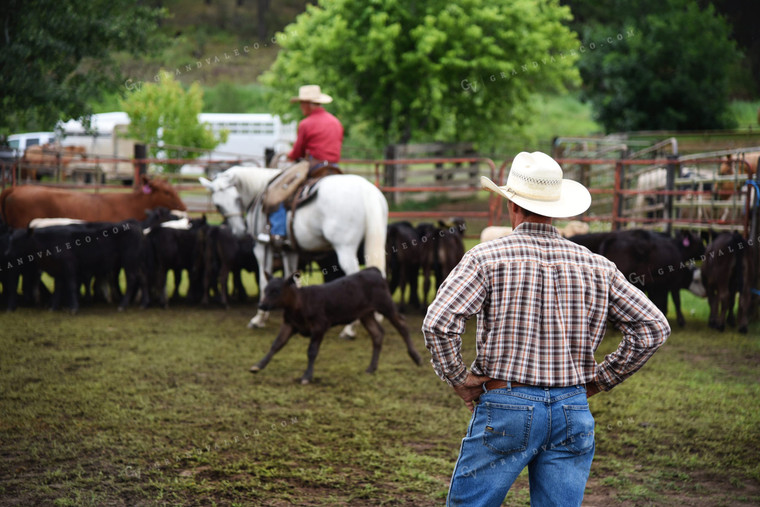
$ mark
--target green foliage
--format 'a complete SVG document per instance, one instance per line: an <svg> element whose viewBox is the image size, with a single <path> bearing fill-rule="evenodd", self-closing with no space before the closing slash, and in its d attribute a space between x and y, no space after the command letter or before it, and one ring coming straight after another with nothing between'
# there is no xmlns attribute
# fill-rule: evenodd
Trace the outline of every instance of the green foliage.
<svg viewBox="0 0 760 507"><path fill-rule="evenodd" d="M585 51L579 64L585 87L586 96L592 103L597 118L607 131L718 129L734 126L728 110L730 68L739 56L734 42L730 40L730 28L709 4L703 11L690 0L641 0L634 2L614 1L615 20L605 25L589 25L583 35L583 40L596 46Z"/></svg>
<svg viewBox="0 0 760 507"><path fill-rule="evenodd" d="M753 101L733 101L730 105L730 110L737 124L741 128L747 127L750 128L757 128L757 125L760 124L760 101L757 100Z"/></svg>
<svg viewBox="0 0 760 507"><path fill-rule="evenodd" d="M243 85L237 85L229 81L224 81L214 86L204 88L204 112L209 113L270 113L269 106L266 100L266 92L263 86L257 84Z"/></svg>
<svg viewBox="0 0 760 507"><path fill-rule="evenodd" d="M193 83L186 92L180 83L176 81L171 73L162 72L160 81L156 83L145 83L133 91L120 103L123 110L129 115L130 121L128 136L149 145L149 154L154 158L162 151L170 158L196 158L202 154L203 150L210 150L226 140L228 132L223 131L218 138L203 124L199 123L198 116L203 110L203 92L199 84ZM164 164L165 169L171 173L179 169L177 164ZM164 146L171 147L179 146L198 149L196 151L171 148L164 148Z"/></svg>
<svg viewBox="0 0 760 507"><path fill-rule="evenodd" d="M98 0L85 2L69 0L38 0L34 2L11 0L4 3L2 18L3 35L0 39L0 66L3 76L0 80L0 134L29 130L51 130L59 119L83 117L91 113L90 101L100 99L106 91L117 90L123 80L113 57L118 50L135 54L142 53L158 46L157 23L165 14L163 10L146 7L127 0Z"/></svg>
<svg viewBox="0 0 760 507"><path fill-rule="evenodd" d="M281 50L274 64L260 80L274 89L272 106L278 114L287 114L295 111L287 102L301 84L316 83L337 100L330 106L340 116L369 124L375 137L384 142L406 142L413 138L420 140L469 141L493 135L494 125L517 127L530 116L529 100L533 92L564 88L579 81L575 67L577 42L575 35L562 24L570 18L569 10L554 0L525 2L470 0L453 4L442 0L428 0L410 3L397 0L376 0L368 3L343 0L322 0L317 7L312 5L277 37Z"/></svg>

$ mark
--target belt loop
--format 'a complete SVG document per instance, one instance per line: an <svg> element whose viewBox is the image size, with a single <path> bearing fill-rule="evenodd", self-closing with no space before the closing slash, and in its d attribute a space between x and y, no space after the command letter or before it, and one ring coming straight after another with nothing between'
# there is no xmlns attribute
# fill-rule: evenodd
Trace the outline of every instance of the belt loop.
<svg viewBox="0 0 760 507"><path fill-rule="evenodd" d="M510 391L512 390L512 385L511 381L507 381L506 389Z"/></svg>

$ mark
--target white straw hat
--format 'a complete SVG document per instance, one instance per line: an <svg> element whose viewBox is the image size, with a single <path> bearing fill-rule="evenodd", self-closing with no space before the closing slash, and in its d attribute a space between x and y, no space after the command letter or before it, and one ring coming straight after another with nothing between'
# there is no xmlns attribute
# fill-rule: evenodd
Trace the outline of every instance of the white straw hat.
<svg viewBox="0 0 760 507"><path fill-rule="evenodd" d="M300 87L298 96L290 99L291 102L308 102L320 104L326 104L333 101L332 97L326 94L322 93L319 85L306 85Z"/></svg>
<svg viewBox="0 0 760 507"><path fill-rule="evenodd" d="M498 186L487 177L481 176L482 187L499 195L532 212L546 217L559 218L573 217L581 214L589 208L591 203L591 196L587 188L578 182L563 178L563 171L554 159L542 152L521 152L514 159L505 186Z"/></svg>

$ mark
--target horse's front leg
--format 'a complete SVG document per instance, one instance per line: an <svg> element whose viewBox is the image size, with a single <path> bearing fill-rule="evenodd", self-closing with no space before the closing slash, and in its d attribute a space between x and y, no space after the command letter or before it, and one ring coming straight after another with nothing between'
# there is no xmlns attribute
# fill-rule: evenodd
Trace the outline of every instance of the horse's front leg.
<svg viewBox="0 0 760 507"><path fill-rule="evenodd" d="M247 325L247 329L261 328L265 327L270 314L268 311L264 311L260 309L258 309L256 314L253 318L252 317Z"/></svg>
<svg viewBox="0 0 760 507"><path fill-rule="evenodd" d="M338 258L338 262L342 270L348 275L356 273L360 270L359 263L355 250L350 247L336 247L335 250ZM342 339L347 339L352 340L356 338L356 332L355 327L359 321L357 320L345 326L339 336Z"/></svg>
<svg viewBox="0 0 760 507"><path fill-rule="evenodd" d="M271 249L260 243L256 243L253 249L254 255L258 262L259 278L259 300L262 300L267 281L267 272L271 273L271 269L273 262L273 253ZM269 312L258 309L256 314L249 322L247 326L249 329L264 328L269 317Z"/></svg>
<svg viewBox="0 0 760 507"><path fill-rule="evenodd" d="M283 266L283 277L287 278L291 275L298 270L298 254L295 252L282 252L281 255Z"/></svg>

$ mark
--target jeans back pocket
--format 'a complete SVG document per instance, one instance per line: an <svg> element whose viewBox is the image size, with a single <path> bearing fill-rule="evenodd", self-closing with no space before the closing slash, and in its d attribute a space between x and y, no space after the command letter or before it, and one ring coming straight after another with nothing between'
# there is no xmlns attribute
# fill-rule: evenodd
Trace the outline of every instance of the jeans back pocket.
<svg viewBox="0 0 760 507"><path fill-rule="evenodd" d="M510 405L486 402L487 420L483 438L484 445L493 451L502 454L510 454L525 451L528 445L532 420L533 407L524 405Z"/></svg>
<svg viewBox="0 0 760 507"><path fill-rule="evenodd" d="M594 432L595 422L588 405L563 405L567 427L567 440L563 443L567 449L575 454L584 454L593 449L594 443Z"/></svg>

